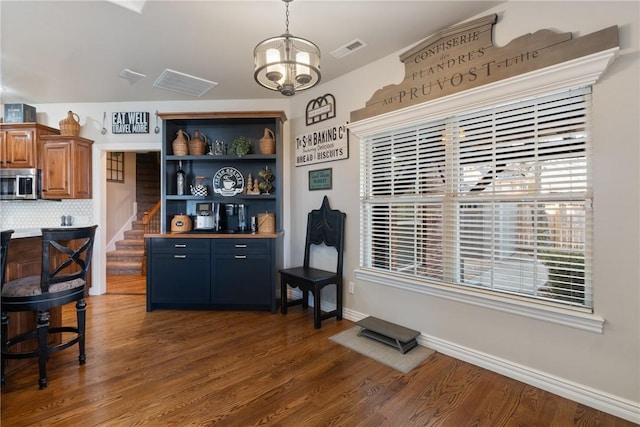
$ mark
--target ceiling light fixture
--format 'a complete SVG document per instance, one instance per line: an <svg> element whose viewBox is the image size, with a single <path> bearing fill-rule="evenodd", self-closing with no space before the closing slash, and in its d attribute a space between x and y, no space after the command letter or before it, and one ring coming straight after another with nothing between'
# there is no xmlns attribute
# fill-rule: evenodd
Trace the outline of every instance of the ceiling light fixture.
<svg viewBox="0 0 640 427"><path fill-rule="evenodd" d="M284 34L264 40L257 45L254 50L255 68L254 78L261 85L269 89L281 92L284 96L292 96L298 91L310 88L317 84L321 79L320 66L320 51L317 45L305 39L293 36L289 32L289 3L293 0L282 0L286 5L286 30Z"/></svg>

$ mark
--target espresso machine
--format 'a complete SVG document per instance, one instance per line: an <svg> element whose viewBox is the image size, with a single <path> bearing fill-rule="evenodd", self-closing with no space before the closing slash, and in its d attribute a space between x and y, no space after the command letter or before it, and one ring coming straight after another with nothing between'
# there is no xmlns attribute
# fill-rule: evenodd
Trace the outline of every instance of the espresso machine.
<svg viewBox="0 0 640 427"><path fill-rule="evenodd" d="M204 230L219 231L220 227L220 204L211 202L200 202L196 204L196 219L194 228L197 230Z"/></svg>

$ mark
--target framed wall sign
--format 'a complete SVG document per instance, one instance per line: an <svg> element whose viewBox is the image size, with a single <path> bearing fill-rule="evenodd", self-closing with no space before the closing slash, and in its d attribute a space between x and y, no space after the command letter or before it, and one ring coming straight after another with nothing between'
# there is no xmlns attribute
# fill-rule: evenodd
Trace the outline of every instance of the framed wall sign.
<svg viewBox="0 0 640 427"><path fill-rule="evenodd" d="M309 171L309 190L325 190L332 189L332 168L327 168L325 169L315 170Z"/></svg>
<svg viewBox="0 0 640 427"><path fill-rule="evenodd" d="M295 136L295 166L303 166L318 163L347 159L349 157L348 144L348 131L347 122L345 124L332 126L322 129L315 129L299 135Z"/></svg>
<svg viewBox="0 0 640 427"><path fill-rule="evenodd" d="M112 134L142 134L149 133L149 112L114 112L112 115Z"/></svg>

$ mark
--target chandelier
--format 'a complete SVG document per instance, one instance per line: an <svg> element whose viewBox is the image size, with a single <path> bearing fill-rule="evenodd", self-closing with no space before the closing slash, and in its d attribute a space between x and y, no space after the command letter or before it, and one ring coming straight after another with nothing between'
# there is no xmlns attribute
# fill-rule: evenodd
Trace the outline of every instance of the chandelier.
<svg viewBox="0 0 640 427"><path fill-rule="evenodd" d="M293 0L282 0L286 5L286 30L284 34L264 40L257 45L254 50L255 69L254 78L261 85L271 90L279 91L286 96L292 96L298 91L310 88L317 84L321 79L320 66L320 50L315 44L305 39L293 36L289 32L289 3Z"/></svg>

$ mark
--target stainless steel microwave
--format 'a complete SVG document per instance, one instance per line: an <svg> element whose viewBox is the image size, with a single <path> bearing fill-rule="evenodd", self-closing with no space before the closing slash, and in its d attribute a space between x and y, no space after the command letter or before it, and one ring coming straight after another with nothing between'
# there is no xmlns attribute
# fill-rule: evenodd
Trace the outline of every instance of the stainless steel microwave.
<svg viewBox="0 0 640 427"><path fill-rule="evenodd" d="M40 170L33 168L18 169L4 168L0 168L0 200L32 200L39 199L41 194Z"/></svg>

